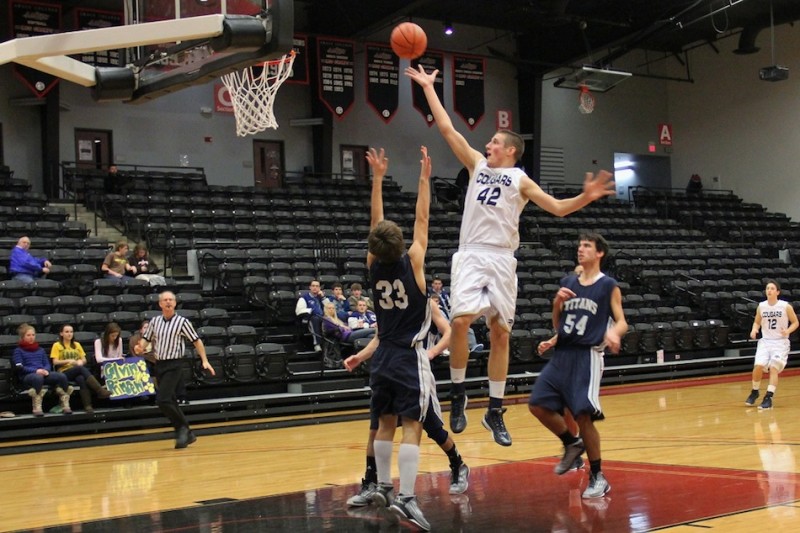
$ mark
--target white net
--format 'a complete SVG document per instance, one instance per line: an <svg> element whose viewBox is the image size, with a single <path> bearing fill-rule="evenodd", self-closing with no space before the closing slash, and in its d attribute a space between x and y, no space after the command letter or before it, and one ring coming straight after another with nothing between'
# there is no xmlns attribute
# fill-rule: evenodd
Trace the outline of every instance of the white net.
<svg viewBox="0 0 800 533"><path fill-rule="evenodd" d="M589 114L593 112L595 103L595 98L590 92L588 87L584 85L580 87L579 102L579 111L583 114Z"/></svg>
<svg viewBox="0 0 800 533"><path fill-rule="evenodd" d="M295 54L293 50L280 59L257 64L246 68L240 72L235 72L221 76L221 80L229 92L236 122L236 135L242 137L263 131L268 128L277 129L278 125L273 109L275 96L282 83L291 75Z"/></svg>

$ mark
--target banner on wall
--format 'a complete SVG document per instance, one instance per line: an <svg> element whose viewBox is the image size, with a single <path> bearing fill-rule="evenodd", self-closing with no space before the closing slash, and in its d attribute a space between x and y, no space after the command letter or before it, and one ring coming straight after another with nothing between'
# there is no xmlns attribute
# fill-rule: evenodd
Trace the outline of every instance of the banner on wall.
<svg viewBox="0 0 800 533"><path fill-rule="evenodd" d="M62 28L61 5L38 2L12 0L10 4L10 35L12 39L60 33ZM42 98L56 86L60 80L56 77L34 69L20 65L14 63L13 68L15 74L38 98Z"/></svg>
<svg viewBox="0 0 800 533"><path fill-rule="evenodd" d="M394 54L389 46L373 44L365 45L366 53L366 84L367 102L383 121L388 124L394 116L399 106L399 58Z"/></svg>
<svg viewBox="0 0 800 533"><path fill-rule="evenodd" d="M124 399L142 396L149 396L155 394L155 386L144 359L139 357L127 357L122 362L112 361L103 364L102 371L107 389L111 392L111 399Z"/></svg>
<svg viewBox="0 0 800 533"><path fill-rule="evenodd" d="M293 36L293 49L296 53L294 62L292 68L292 73L285 83L309 84L308 57L308 40L307 36L298 34Z"/></svg>
<svg viewBox="0 0 800 533"><path fill-rule="evenodd" d="M484 81L485 69L485 62L484 58L458 55L454 55L452 68L453 72L453 88L454 110L464 121L470 130L474 130L483 117L485 109Z"/></svg>
<svg viewBox="0 0 800 533"><path fill-rule="evenodd" d="M82 8L78 8L75 12L75 30L87 30L120 26L124 25L124 16L123 12L116 12ZM85 52L74 57L79 60L85 63L99 67L117 67L124 66L123 55L123 49L116 49L112 50Z"/></svg>
<svg viewBox="0 0 800 533"><path fill-rule="evenodd" d="M336 118L341 119L348 113L354 102L354 41L326 38L319 38L317 42L318 58L319 97L323 103L333 114Z"/></svg>
<svg viewBox="0 0 800 533"><path fill-rule="evenodd" d="M434 82L434 87L435 91L444 106L444 84L443 79L444 55L440 52L426 51L424 55L417 59L411 61L411 66L416 69L419 64L429 73L438 68L439 73ZM424 117L429 127L433 125L434 119L427 101L421 86L412 80L410 80L412 87L412 99L413 105Z"/></svg>

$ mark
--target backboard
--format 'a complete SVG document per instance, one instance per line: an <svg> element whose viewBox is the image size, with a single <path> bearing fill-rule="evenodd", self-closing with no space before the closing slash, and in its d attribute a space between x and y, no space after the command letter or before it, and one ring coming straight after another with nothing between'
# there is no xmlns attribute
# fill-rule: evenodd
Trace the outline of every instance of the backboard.
<svg viewBox="0 0 800 533"><path fill-rule="evenodd" d="M609 69L603 69L587 66L583 66L582 68L560 78L554 84L554 86L563 88L580 89L585 86L592 92L606 92L619 83L631 77L632 73Z"/></svg>

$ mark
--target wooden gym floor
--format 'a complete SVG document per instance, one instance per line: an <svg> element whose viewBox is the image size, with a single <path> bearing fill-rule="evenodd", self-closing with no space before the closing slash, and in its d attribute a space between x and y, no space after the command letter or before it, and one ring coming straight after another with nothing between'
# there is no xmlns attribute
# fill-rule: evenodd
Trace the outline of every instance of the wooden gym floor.
<svg viewBox="0 0 800 533"><path fill-rule="evenodd" d="M603 388L602 405L608 419L600 423L604 471L613 489L605 498L586 501L579 497L588 480L586 470L557 476L551 470L561 452L561 444L528 413L525 397L510 397L506 422L514 440L510 449L497 446L479 422L484 408L473 402L466 431L454 438L471 472L469 489L465 495L449 496L447 459L437 446L423 437L417 495L434 531L572 531L773 532L800 530L799 470L796 456L800 448L800 370L790 369L783 373L772 410L764 411L743 405L751 385L748 374ZM172 439L9 455L0 457L3 500L0 529L73 532L210 531L405 531L404 525L394 525L383 511L374 508L346 509L345 500L356 491L363 471L368 422L362 420L239 433L205 435L202 427L195 428L200 439L186 450L174 450Z"/></svg>

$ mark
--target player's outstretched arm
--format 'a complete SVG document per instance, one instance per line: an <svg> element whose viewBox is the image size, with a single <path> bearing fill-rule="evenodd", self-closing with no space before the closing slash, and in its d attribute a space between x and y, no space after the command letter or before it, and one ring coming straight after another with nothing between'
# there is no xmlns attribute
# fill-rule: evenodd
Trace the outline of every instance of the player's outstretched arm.
<svg viewBox="0 0 800 533"><path fill-rule="evenodd" d="M349 372L353 372L361 363L369 359L373 356L379 345L379 339L377 333L364 348L356 354L350 356L344 360L343 365Z"/></svg>
<svg viewBox="0 0 800 533"><path fill-rule="evenodd" d="M612 173L602 170L595 174L586 172L582 193L574 197L565 199L557 199L546 193L532 179L523 179L520 189L523 195L538 206L548 212L559 217L565 216L578 210L592 202L603 197L615 194L615 184Z"/></svg>
<svg viewBox="0 0 800 533"><path fill-rule="evenodd" d="M611 353L618 353L621 346L621 340L628 330L628 325L624 315L622 304L622 297L620 287L615 287L612 293L610 302L612 314L614 321L614 325L607 330L605 337L606 343Z"/></svg>
<svg viewBox="0 0 800 533"><path fill-rule="evenodd" d="M787 338L795 331L800 327L800 323L796 314L792 306L787 304L787 312L789 323L788 327L783 334Z"/></svg>
<svg viewBox="0 0 800 533"><path fill-rule="evenodd" d="M382 184L388 168L388 160L382 147L379 151L370 147L365 157L372 170L373 176L371 198L371 229L384 219L384 214L382 196Z"/></svg>
<svg viewBox="0 0 800 533"><path fill-rule="evenodd" d="M476 163L482 158L483 154L471 148L465 138L455 128L435 90L434 83L439 71L434 69L431 73L426 73L422 65L418 65L418 68L406 67L405 74L422 87L437 126L440 132L460 162L467 168L471 175Z"/></svg>
<svg viewBox="0 0 800 533"><path fill-rule="evenodd" d="M433 346L428 348L428 356L431 360L442 353L450 344L451 332L451 327L449 322L444 316L439 308L438 303L433 300L429 299L429 304L431 312L431 318L432 322L436 327L440 335L439 341Z"/></svg>
<svg viewBox="0 0 800 533"><path fill-rule="evenodd" d="M420 162L421 166L418 187L418 193L416 207L413 242L409 249L409 255L414 271L417 284L422 292L426 293L426 284L424 276L424 263L428 242L430 195L430 179L432 167L426 146L422 146L420 150L422 155Z"/></svg>
<svg viewBox="0 0 800 533"><path fill-rule="evenodd" d="M751 329L750 336L751 339L756 339L759 330L761 326L760 303L757 307L753 324Z"/></svg>

